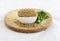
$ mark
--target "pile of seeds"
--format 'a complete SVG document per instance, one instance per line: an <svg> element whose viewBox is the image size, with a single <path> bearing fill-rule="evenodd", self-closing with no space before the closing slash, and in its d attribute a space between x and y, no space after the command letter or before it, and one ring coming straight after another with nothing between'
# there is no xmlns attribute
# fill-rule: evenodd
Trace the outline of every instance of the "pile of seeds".
<svg viewBox="0 0 60 41"><path fill-rule="evenodd" d="M31 9L22 9L18 11L18 16L21 17L32 17L36 16L36 14L35 10Z"/></svg>

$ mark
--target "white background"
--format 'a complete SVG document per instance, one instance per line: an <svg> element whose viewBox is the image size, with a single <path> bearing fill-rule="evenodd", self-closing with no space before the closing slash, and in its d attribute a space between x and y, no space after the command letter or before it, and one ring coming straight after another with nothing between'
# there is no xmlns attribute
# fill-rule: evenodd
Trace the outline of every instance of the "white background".
<svg viewBox="0 0 60 41"><path fill-rule="evenodd" d="M60 41L60 0L0 0L0 41ZM27 34L23 33L19 33L11 30L6 27L4 23L4 17L7 12L15 9L19 9L17 8L38 8L46 10L49 12L50 12L51 16L52 14L53 20L52 25L47 29L44 31L36 33Z"/></svg>

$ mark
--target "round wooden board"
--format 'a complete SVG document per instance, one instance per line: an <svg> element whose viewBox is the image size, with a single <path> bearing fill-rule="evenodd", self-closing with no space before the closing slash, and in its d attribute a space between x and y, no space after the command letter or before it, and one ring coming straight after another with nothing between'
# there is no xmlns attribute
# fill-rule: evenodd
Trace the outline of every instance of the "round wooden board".
<svg viewBox="0 0 60 41"><path fill-rule="evenodd" d="M46 12L50 17L47 19L41 22L41 24L37 24L33 23L33 25L38 25L36 26L32 26L30 27L31 26L27 27L22 26L24 27L20 26L20 24L18 20L17 21L18 16L17 13L18 15L18 10L13 10L9 12L5 15L4 21L7 27L15 31L21 32L28 33L38 32L46 29L47 28L49 28L47 27L51 25L51 19L52 21L51 16L50 14ZM39 11L38 9L37 11ZM40 9L40 11L41 11L41 10ZM17 25L17 23L18 23L18 24Z"/></svg>

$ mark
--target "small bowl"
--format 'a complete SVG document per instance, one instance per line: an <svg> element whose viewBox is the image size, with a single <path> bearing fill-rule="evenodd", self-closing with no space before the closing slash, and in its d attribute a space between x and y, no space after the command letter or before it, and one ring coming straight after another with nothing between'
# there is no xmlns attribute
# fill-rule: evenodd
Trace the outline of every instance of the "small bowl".
<svg viewBox="0 0 60 41"><path fill-rule="evenodd" d="M22 23L29 24L30 23L34 23L36 21L37 17L37 16L33 17L18 17L18 20Z"/></svg>

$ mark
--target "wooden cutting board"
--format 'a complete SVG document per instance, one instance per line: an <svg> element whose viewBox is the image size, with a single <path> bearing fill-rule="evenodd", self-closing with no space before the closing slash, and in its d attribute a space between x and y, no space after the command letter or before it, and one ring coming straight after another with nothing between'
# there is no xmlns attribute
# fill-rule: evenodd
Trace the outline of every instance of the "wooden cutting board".
<svg viewBox="0 0 60 41"><path fill-rule="evenodd" d="M4 21L7 27L15 31L27 33L30 33L42 31L46 29L47 28L49 28L47 27L51 25L51 18L52 17L48 14L50 17L50 18L49 18L46 20L42 22L40 23L42 24L35 24L37 23L29 24L23 24L21 23L17 20L18 16L18 8L17 10L13 10L9 12L5 15Z"/></svg>

